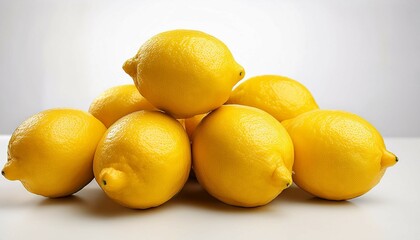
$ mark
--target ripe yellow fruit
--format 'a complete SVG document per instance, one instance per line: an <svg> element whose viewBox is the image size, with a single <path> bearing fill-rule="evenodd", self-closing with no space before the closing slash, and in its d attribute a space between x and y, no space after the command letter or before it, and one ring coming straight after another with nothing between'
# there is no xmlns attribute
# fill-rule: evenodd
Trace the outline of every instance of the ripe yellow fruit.
<svg viewBox="0 0 420 240"><path fill-rule="evenodd" d="M292 142L286 131L280 123L268 113L256 108L238 105L224 105L206 116L198 126L194 134L192 145L193 149L193 167L198 181L211 195L227 204L245 207L253 207L267 204L277 196L292 183L293 147Z"/></svg>
<svg viewBox="0 0 420 240"><path fill-rule="evenodd" d="M245 70L234 59L230 51L223 42L216 38L203 32L191 30L173 30L158 34L153 37L143 44L136 55L125 62L123 68L133 79L141 94L156 107L178 118L186 118L205 113L217 108L226 102L234 85L245 76Z"/></svg>
<svg viewBox="0 0 420 240"><path fill-rule="evenodd" d="M251 106L264 110L269 113L279 121L281 121L295 117L302 113L319 108L312 95L306 87L300 83L292 79L286 77L274 75L263 75L250 78L242 83L234 89L227 103Z"/></svg>
<svg viewBox="0 0 420 240"><path fill-rule="evenodd" d="M122 85L113 87L108 89L102 93L96 98L94 100L90 106L89 112L98 119L108 128L115 122L122 117L128 114L136 111L145 110L156 110L156 108L152 105L140 94L135 86L136 85Z"/></svg>
<svg viewBox="0 0 420 240"><path fill-rule="evenodd" d="M187 133L190 140L192 140L192 137L195 130L197 126L201 121L207 114L207 113L205 114L201 114L194 116L190 118L185 119L184 122L185 129Z"/></svg>
<svg viewBox="0 0 420 240"><path fill-rule="evenodd" d="M295 118L283 122L291 137L295 148L295 158L293 179L297 185L309 193L322 198L332 200L344 200L357 197L367 192L379 182L387 167L394 165L398 160L395 155L386 150L383 139L378 131L369 123L357 115L342 111L322 110L316 110L302 114Z"/></svg>
<svg viewBox="0 0 420 240"><path fill-rule="evenodd" d="M94 161L94 173L96 181L108 196L119 204L131 208L142 209L159 206L167 201L180 191L188 177L191 166L191 160L190 145L187 134L179 122L171 117L161 112L139 111L123 117L110 127L98 145Z"/></svg>
<svg viewBox="0 0 420 240"><path fill-rule="evenodd" d="M80 190L93 179L92 166L92 162L97 144L106 130L105 126L98 120L88 113L83 111L70 109L53 109L41 112L31 117L22 123L15 131L11 137L8 148L8 160L4 167L2 173L8 180L20 180L25 188L30 192L47 197L61 197L70 195Z"/></svg>

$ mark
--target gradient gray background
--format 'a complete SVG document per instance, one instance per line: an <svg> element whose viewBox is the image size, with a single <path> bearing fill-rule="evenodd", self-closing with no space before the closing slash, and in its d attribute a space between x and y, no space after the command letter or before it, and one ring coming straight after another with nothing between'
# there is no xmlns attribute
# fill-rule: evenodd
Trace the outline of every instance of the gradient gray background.
<svg viewBox="0 0 420 240"><path fill-rule="evenodd" d="M69 107L87 110L92 99L108 87L132 82L121 68L123 62L134 54L142 43L155 34L169 29L186 28L203 30L219 38L229 46L237 61L246 68L246 79L254 75L269 74L284 75L298 80L309 88L322 108L347 110L360 115L375 125L385 137L420 137L420 93L420 1L396 0L376 1L372 0L340 1L329 0L307 1L195 1L191 0L175 1L83 1L0 0L0 134L10 134L24 119L44 109L56 107Z"/></svg>

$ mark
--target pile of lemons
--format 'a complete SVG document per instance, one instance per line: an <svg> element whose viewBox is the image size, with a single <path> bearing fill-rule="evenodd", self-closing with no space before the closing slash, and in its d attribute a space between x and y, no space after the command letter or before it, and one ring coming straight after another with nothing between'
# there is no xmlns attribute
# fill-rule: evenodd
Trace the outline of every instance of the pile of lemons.
<svg viewBox="0 0 420 240"><path fill-rule="evenodd" d="M394 165L398 160L396 156L387 150L380 134L369 122L354 114L342 111L320 109L312 95L301 83L283 76L267 75L252 77L233 88L245 75L245 69L235 61L230 51L220 40L203 32L190 30L174 30L158 34L143 44L135 56L127 60L123 66L124 71L133 78L135 85L116 86L104 92L93 101L88 112L71 109L53 109L44 111L29 118L18 127L11 137L8 148L8 160L1 174L10 180L20 180L29 192L53 198L67 196L79 191L94 178L106 194L114 201L129 208L143 209L158 206L169 200L182 189L192 170L200 184L208 193L223 202L234 206L253 207L267 204L294 182L302 189L318 197L331 200L345 200L359 196L367 192L379 182L387 167Z"/></svg>

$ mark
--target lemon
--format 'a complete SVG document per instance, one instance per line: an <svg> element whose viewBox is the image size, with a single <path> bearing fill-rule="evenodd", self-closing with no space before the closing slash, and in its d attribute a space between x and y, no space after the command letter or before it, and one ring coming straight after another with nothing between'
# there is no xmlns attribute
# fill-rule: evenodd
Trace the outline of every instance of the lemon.
<svg viewBox="0 0 420 240"><path fill-rule="evenodd" d="M292 183L293 147L292 142L287 132L279 122L269 114L259 109L251 107L238 105L224 105L206 116L198 126L195 131L192 144L193 148L193 167L198 181L211 195L223 202L234 206L253 207L267 204L277 196Z"/></svg>
<svg viewBox="0 0 420 240"><path fill-rule="evenodd" d="M89 112L98 119L108 128L116 121L122 117L130 113L141 110L156 110L138 91L134 84L129 85L121 85L110 88L106 90L97 97L94 100L90 105Z"/></svg>
<svg viewBox="0 0 420 240"><path fill-rule="evenodd" d="M187 133L190 140L191 140L194 132L197 126L201 121L207 114L198 114L200 115L196 115L190 118L185 119L184 122L185 129Z"/></svg>
<svg viewBox="0 0 420 240"><path fill-rule="evenodd" d="M292 79L286 77L274 75L263 75L250 78L242 83L234 89L227 103L246 105L259 108L269 113L279 121L281 121L295 117L302 113L319 108L312 95L306 87L300 83Z"/></svg>
<svg viewBox="0 0 420 240"><path fill-rule="evenodd" d="M98 145L94 160L94 173L96 181L104 191L111 199L124 206L137 209L144 209L161 205L173 197L184 185L188 177L191 165L190 144L186 132L178 121L160 112L146 111L140 111L127 115L119 120L109 128Z"/></svg>
<svg viewBox="0 0 420 240"><path fill-rule="evenodd" d="M200 114L206 113L220 106L226 102L234 85L245 76L245 70L234 59L230 51L225 44L218 39L201 31L189 30L172 30L155 35L145 43L141 47L136 55L125 62L123 68L133 79L141 94L156 107L178 118L188 118Z"/></svg>
<svg viewBox="0 0 420 240"><path fill-rule="evenodd" d="M70 195L81 189L93 179L92 167L92 163L96 147L106 129L104 125L90 114L83 111L70 109L54 109L41 112L31 117L22 123L14 132L11 137L8 148L8 160L4 167L2 173L8 180L20 180L25 188L30 192L47 197L61 197Z"/></svg>
<svg viewBox="0 0 420 240"><path fill-rule="evenodd" d="M380 134L369 122L354 114L342 111L322 110L315 110L302 114L295 118L283 122L291 137L295 148L294 181L301 188L314 195L325 199L336 200L344 200L357 197L367 192L379 182L387 167L394 165L398 160L395 155L386 150L383 139Z"/></svg>

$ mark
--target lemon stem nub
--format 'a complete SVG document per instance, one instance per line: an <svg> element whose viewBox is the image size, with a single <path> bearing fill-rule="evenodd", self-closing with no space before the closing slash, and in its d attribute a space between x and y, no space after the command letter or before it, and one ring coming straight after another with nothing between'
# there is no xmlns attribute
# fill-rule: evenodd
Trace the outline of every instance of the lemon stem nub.
<svg viewBox="0 0 420 240"><path fill-rule="evenodd" d="M275 169L273 173L272 178L274 185L285 188L287 188L292 184L292 180L291 173L285 166L281 165Z"/></svg>
<svg viewBox="0 0 420 240"><path fill-rule="evenodd" d="M105 191L117 191L122 189L126 186L127 182L127 177L125 173L119 170L112 168L104 168L100 173L99 180L98 182L102 183L101 186Z"/></svg>
<svg viewBox="0 0 420 240"><path fill-rule="evenodd" d="M17 165L16 162L11 160L7 162L2 170L2 174L6 179L11 180L17 180L20 178L19 175L19 170Z"/></svg>
<svg viewBox="0 0 420 240"><path fill-rule="evenodd" d="M134 79L136 78L137 74L137 62L135 58L130 58L132 59L128 59L123 65L123 70Z"/></svg>
<svg viewBox="0 0 420 240"><path fill-rule="evenodd" d="M382 156L381 161L381 166L384 168L392 166L398 162L398 157L392 153L386 150L385 150Z"/></svg>

